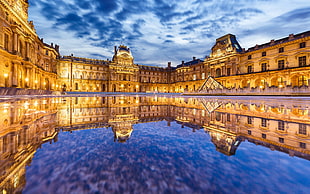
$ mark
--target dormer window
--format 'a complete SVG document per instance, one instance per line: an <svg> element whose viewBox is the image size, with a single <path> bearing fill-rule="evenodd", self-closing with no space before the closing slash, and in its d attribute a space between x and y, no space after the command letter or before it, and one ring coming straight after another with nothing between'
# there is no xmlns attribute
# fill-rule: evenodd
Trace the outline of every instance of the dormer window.
<svg viewBox="0 0 310 194"><path fill-rule="evenodd" d="M300 48L305 48L306 46L306 42L302 42L301 44L300 42Z"/></svg>
<svg viewBox="0 0 310 194"><path fill-rule="evenodd" d="M280 47L282 48L279 48L279 53L283 53L284 51L284 47Z"/></svg>

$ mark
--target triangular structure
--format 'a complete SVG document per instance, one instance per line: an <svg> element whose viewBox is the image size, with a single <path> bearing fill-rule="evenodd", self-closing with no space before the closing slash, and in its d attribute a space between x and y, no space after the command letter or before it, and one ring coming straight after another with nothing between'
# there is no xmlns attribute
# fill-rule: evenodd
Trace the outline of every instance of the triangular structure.
<svg viewBox="0 0 310 194"><path fill-rule="evenodd" d="M222 102L218 102L217 100L211 100L202 98L200 99L199 100L207 111L208 111L209 114L215 110L222 105Z"/></svg>
<svg viewBox="0 0 310 194"><path fill-rule="evenodd" d="M220 89L224 89L224 87L212 77L210 76L208 76L208 77L199 89L198 91L201 92L206 92L210 90Z"/></svg>

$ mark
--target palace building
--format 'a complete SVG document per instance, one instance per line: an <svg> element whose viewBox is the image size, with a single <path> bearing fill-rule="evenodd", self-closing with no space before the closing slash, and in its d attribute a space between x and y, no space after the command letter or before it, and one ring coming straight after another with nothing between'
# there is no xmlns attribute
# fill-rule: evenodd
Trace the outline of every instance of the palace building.
<svg viewBox="0 0 310 194"><path fill-rule="evenodd" d="M59 54L59 46L51 44L51 45L46 44L37 35L32 21L28 22L28 0L0 0L0 50L0 87L7 87L31 89L42 90L58 90L57 84L57 66Z"/></svg>
<svg viewBox="0 0 310 194"><path fill-rule="evenodd" d="M169 61L166 67L147 66L135 64L133 55L128 47L123 45L115 47L112 60L101 60L84 58L73 56L60 56L58 45L44 43L37 35L32 21L28 22L28 0L0 0L0 94L8 94L7 90L14 89L44 91L48 92L55 91L94 92L126 92L165 93L206 94L254 95L264 93L268 95L309 95L310 63L310 30L296 35L292 34L285 38L274 40L264 44L255 46L246 50L241 47L234 35L228 34L217 39L211 50L211 54L202 60L194 57L192 61L182 63L174 67Z"/></svg>

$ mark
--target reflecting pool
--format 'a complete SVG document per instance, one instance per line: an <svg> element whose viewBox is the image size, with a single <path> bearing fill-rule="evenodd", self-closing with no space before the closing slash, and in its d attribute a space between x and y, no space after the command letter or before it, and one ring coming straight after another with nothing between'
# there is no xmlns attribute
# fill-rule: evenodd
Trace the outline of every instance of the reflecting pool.
<svg viewBox="0 0 310 194"><path fill-rule="evenodd" d="M227 97L207 97L139 96L105 96L14 99L0 99L0 193L134 193L309 193L310 177L310 98Z"/></svg>

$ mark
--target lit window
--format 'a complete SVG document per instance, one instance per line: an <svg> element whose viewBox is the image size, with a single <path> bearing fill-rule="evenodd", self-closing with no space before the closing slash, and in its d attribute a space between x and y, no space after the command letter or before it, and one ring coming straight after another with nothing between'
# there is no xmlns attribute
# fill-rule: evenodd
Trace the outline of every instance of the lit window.
<svg viewBox="0 0 310 194"><path fill-rule="evenodd" d="M205 79L205 73L202 73L202 79Z"/></svg>

